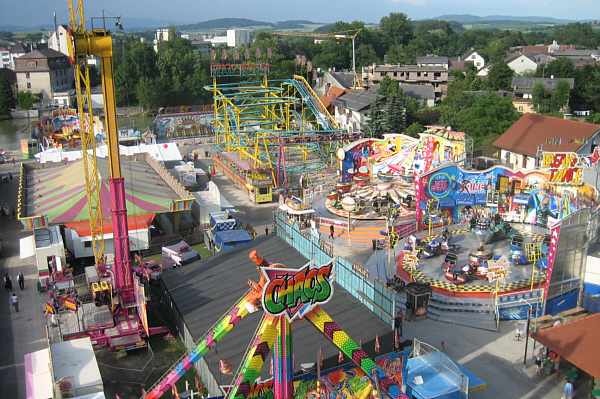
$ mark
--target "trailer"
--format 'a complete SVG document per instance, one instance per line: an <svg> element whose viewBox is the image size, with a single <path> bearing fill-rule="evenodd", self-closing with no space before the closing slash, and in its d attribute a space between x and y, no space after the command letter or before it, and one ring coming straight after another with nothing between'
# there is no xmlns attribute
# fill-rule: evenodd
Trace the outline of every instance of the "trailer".
<svg viewBox="0 0 600 399"><path fill-rule="evenodd" d="M182 240L178 243L170 246L162 247L162 266L163 270L166 268L173 268L180 267L184 265L195 261L200 259L200 256L197 251L191 248L186 242Z"/></svg>

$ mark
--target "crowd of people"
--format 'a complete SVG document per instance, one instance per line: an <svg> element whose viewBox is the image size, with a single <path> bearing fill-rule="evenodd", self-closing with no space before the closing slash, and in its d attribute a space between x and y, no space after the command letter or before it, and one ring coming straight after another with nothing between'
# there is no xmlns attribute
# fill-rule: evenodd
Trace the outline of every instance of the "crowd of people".
<svg viewBox="0 0 600 399"><path fill-rule="evenodd" d="M398 275L394 275L392 278L387 280L386 286L398 292L404 289L405 285L405 282Z"/></svg>

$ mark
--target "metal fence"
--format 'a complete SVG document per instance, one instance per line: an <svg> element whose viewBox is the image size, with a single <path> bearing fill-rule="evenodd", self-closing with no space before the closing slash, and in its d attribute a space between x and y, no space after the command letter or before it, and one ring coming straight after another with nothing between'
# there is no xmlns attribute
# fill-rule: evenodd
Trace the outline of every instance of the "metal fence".
<svg viewBox="0 0 600 399"><path fill-rule="evenodd" d="M600 313L600 298L597 297L599 296L594 296L584 293L583 292L582 301L582 307L588 312L593 314Z"/></svg>
<svg viewBox="0 0 600 399"><path fill-rule="evenodd" d="M155 356L149 343L146 350L140 349L128 352L128 358L136 357L135 361L143 366L139 367L132 366L128 367L118 367L114 365L98 362L98 365L103 379L106 380L136 384L143 386L150 375L155 369ZM123 362L115 361L116 365Z"/></svg>
<svg viewBox="0 0 600 399"><path fill-rule="evenodd" d="M389 289L381 282L371 280L368 271L361 265L349 262L343 258L338 256L335 275L336 282L386 323L392 327L395 302L395 293ZM335 256L333 246L325 241L320 239L319 234L313 234L301 230L299 224L289 221L283 212L275 211L274 216L274 223L277 228L277 235L308 259L312 259L317 264L325 264Z"/></svg>

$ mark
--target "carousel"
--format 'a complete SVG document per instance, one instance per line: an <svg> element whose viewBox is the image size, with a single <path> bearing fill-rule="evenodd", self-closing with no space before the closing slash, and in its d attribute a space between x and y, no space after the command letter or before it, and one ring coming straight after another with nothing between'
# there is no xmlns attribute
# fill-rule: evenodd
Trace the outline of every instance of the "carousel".
<svg viewBox="0 0 600 399"><path fill-rule="evenodd" d="M355 205L350 212L353 219L373 220L389 218L390 212L399 213L401 217L414 217L415 204L414 187L392 174L379 172L376 178L371 178L366 174L357 174L351 182L337 184L335 189L327 194L326 208L330 212L342 217L348 217L348 206L344 207L344 202L351 202Z"/></svg>

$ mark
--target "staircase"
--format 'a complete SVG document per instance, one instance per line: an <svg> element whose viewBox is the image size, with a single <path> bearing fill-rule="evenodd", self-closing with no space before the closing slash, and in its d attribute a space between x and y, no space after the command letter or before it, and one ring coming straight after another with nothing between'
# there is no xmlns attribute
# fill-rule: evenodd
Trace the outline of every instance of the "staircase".
<svg viewBox="0 0 600 399"><path fill-rule="evenodd" d="M435 320L487 330L493 331L497 331L496 315L493 298L471 298L451 297L438 294L432 292L429 302L427 313L428 318ZM396 297L396 309L405 309L406 297L405 291L400 291Z"/></svg>

